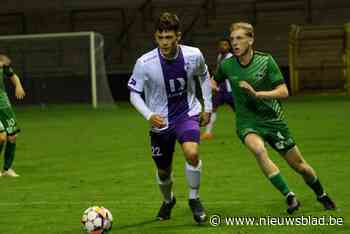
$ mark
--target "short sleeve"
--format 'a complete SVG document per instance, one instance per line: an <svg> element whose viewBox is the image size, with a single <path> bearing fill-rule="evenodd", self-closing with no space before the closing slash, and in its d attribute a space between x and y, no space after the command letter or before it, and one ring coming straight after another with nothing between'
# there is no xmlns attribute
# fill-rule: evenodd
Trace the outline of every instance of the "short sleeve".
<svg viewBox="0 0 350 234"><path fill-rule="evenodd" d="M3 68L4 73L6 77L12 77L14 74L14 72L11 66L7 65L6 64Z"/></svg>
<svg viewBox="0 0 350 234"><path fill-rule="evenodd" d="M284 83L284 79L282 74L276 62L273 58L273 57L269 55L268 62L268 76L271 82L273 87L275 87L279 85Z"/></svg>
<svg viewBox="0 0 350 234"><path fill-rule="evenodd" d="M144 64L143 66L142 60L141 62L139 58L136 63L133 69L133 72L128 82L128 88L132 91L139 92L137 93L142 93L143 91L145 79Z"/></svg>

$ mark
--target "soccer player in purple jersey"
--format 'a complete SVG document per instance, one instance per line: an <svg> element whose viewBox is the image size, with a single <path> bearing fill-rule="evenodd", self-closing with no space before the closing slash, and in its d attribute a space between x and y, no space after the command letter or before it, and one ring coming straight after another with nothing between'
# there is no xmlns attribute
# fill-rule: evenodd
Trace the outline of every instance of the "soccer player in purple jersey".
<svg viewBox="0 0 350 234"><path fill-rule="evenodd" d="M173 182L172 175L172 161L176 140L180 143L182 149L186 159L185 172L189 190L189 205L196 223L203 223L206 219L206 214L199 197L199 192L202 164L198 154L198 146L200 138L200 122L205 126L209 121L212 109L210 83L206 64L202 54L198 48L178 44L181 37L179 18L174 14L164 12L157 21L154 34L158 47L143 55L137 60L128 83L130 91L130 100L132 104L151 124L150 136L152 156L157 168L156 177L164 200L157 216L158 220L165 220L170 218L172 209L176 202L172 189ZM201 105L195 94L195 77L199 78L203 95L204 105L204 112L200 119ZM145 101L140 95L144 91Z"/></svg>
<svg viewBox="0 0 350 234"><path fill-rule="evenodd" d="M288 97L288 90L278 66L270 54L259 52L253 49L254 39L254 29L251 24L242 22L232 24L230 32L231 42L233 48L234 56L220 64L214 79L219 82L229 78L232 87L236 110L236 127L238 136L248 149L252 152L265 176L270 180L274 187L280 191L285 197L288 205L287 212L292 213L299 208L300 204L295 195L289 188L280 171L276 164L270 159L265 143L267 143L280 154L295 171L302 176L307 185L313 190L319 202L323 205L325 209L335 209L336 205L324 190L315 171L303 157L287 125L280 100Z"/></svg>
<svg viewBox="0 0 350 234"><path fill-rule="evenodd" d="M211 140L214 136L212 132L213 127L215 122L217 118L217 111L219 107L225 104L229 105L233 111L235 110L231 87L229 82L226 78L225 82L221 82L218 87L213 86L214 95L213 96L213 111L211 117L210 122L206 125L205 132L203 132L201 136L201 140ZM218 52L216 70L223 61L233 56L230 41L228 38L223 38L218 41Z"/></svg>

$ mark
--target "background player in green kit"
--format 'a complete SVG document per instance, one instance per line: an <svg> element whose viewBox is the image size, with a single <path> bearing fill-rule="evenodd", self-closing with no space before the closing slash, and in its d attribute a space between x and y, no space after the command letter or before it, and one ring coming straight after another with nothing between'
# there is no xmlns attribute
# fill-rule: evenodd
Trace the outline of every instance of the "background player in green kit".
<svg viewBox="0 0 350 234"><path fill-rule="evenodd" d="M0 153L5 143L4 162L3 171L0 176L5 176L16 177L20 176L11 168L15 156L16 142L16 136L19 131L17 124L16 118L5 90L4 79L10 79L15 88L15 95L17 99L23 99L25 93L18 77L13 71L11 67L11 62L9 58L4 55L0 55Z"/></svg>
<svg viewBox="0 0 350 234"><path fill-rule="evenodd" d="M335 209L335 204L325 192L313 168L305 161L298 148L290 132L284 119L283 112L279 99L287 98L289 94L281 73L276 63L270 54L258 52L253 50L254 38L254 28L248 23L241 22L232 24L230 31L230 38L235 56L222 62L214 78L216 82L224 81L227 77L231 84L236 110L236 121L237 133L239 137L249 150L254 154L259 165L265 175L271 182L286 198L288 207L287 212L292 213L299 208L300 204L295 195L289 188L282 176L279 169L276 165L269 157L265 146L265 142L269 143L272 148L279 152L293 169L302 176L305 181L312 189L315 193L318 201L322 203L325 209Z"/></svg>

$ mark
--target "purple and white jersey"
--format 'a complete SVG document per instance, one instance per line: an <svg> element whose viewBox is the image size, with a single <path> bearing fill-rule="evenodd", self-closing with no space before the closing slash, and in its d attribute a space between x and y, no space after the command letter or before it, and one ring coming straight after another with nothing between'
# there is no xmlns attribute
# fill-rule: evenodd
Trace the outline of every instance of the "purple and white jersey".
<svg viewBox="0 0 350 234"><path fill-rule="evenodd" d="M217 66L219 66L223 60L227 59L232 57L234 55L230 52L228 52L228 54L227 52L223 58L223 55L220 53L218 54L217 59Z"/></svg>
<svg viewBox="0 0 350 234"><path fill-rule="evenodd" d="M229 79L225 79L225 82L222 82L219 86L219 90L222 90L224 92L229 92L229 94L232 90L231 86L228 80ZM230 58L234 55L230 52L226 53L224 57L223 57L221 53L217 56L217 69L221 63L222 62L226 59Z"/></svg>
<svg viewBox="0 0 350 234"><path fill-rule="evenodd" d="M193 77L198 77L201 83L204 98L205 112L212 112L211 93L207 68L202 54L198 48L180 45L178 51L177 56L171 60L166 59L161 55L159 47L145 54L138 59L133 69L133 73L128 82L128 88L132 91L140 93L144 92L145 96L145 103L151 113L159 114L165 119L167 126L162 129L152 129L156 131L168 128L168 126L185 117L197 115L201 112L201 105L199 101L196 97L195 78Z"/></svg>

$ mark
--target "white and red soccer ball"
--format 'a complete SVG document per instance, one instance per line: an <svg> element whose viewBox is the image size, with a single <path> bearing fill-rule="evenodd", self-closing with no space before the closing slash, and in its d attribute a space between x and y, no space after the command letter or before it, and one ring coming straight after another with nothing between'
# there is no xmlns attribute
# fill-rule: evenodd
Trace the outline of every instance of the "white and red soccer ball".
<svg viewBox="0 0 350 234"><path fill-rule="evenodd" d="M93 234L104 233L102 232L108 231L112 228L113 218L112 214L111 213L108 209L103 207L93 206L85 210L81 219L81 222L83 225L84 230L88 233Z"/></svg>

